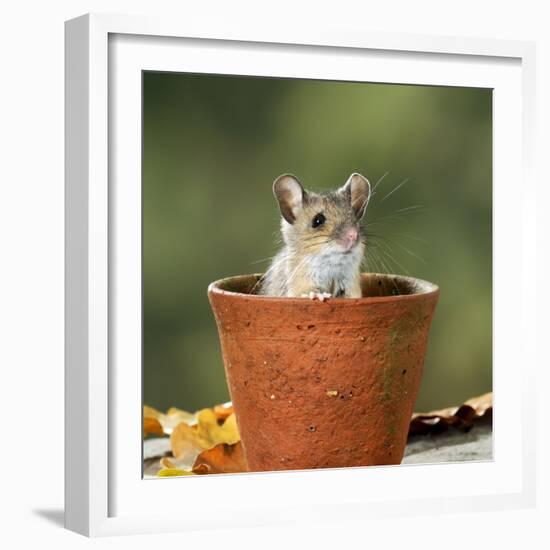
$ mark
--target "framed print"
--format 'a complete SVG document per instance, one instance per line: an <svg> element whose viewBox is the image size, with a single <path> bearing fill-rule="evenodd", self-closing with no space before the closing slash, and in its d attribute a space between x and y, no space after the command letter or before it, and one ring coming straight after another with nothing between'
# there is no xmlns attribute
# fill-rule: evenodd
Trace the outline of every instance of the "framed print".
<svg viewBox="0 0 550 550"><path fill-rule="evenodd" d="M526 415L533 396L533 309L525 266L532 261L533 216L528 198L535 195L530 175L534 109L534 49L531 43L437 37L307 31L299 35L268 27L213 36L208 30L164 19L89 14L66 23L66 527L89 536L362 517L526 507L534 503L534 433ZM412 421L431 434L433 426L466 429L493 410L482 444L474 427L468 455L411 452ZM514 297L510 297L510 250L515 250ZM183 493L192 505L183 516L176 512Z"/></svg>

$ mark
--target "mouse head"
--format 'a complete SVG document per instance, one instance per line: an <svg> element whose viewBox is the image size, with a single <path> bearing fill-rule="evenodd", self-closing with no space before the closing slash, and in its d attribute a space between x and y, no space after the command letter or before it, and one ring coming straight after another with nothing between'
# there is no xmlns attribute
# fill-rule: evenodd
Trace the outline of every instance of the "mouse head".
<svg viewBox="0 0 550 550"><path fill-rule="evenodd" d="M306 254L340 253L345 254L363 249L360 221L366 210L370 194L370 185L367 179L358 173L353 173L344 185L335 191L320 193L306 191L295 176L288 174L280 175L273 184L273 191L278 203L283 218L282 225L283 238L286 244Z"/></svg>

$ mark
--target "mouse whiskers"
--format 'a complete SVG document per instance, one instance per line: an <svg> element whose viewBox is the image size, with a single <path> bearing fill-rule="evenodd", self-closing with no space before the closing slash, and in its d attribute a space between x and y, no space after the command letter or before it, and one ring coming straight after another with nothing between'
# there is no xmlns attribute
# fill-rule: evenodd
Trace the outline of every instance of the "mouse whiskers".
<svg viewBox="0 0 550 550"><path fill-rule="evenodd" d="M391 191L382 198L380 202L384 202L384 201L398 190L409 181L410 181L410 178L406 178L398 185Z"/></svg>

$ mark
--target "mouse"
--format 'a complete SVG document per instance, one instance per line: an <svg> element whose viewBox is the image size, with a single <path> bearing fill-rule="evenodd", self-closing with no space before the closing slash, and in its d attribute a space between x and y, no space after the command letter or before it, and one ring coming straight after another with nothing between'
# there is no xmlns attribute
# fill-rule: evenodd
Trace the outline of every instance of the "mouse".
<svg viewBox="0 0 550 550"><path fill-rule="evenodd" d="M283 174L276 178L272 187L281 215L281 231L283 246L273 259L268 269L261 278L258 294L269 296L288 297L304 297L314 300L324 301L329 298L361 298L360 271L365 249L365 236L361 226L371 193L369 180L359 173L352 173L342 186L334 190L323 192L314 192L305 189L295 175Z"/></svg>

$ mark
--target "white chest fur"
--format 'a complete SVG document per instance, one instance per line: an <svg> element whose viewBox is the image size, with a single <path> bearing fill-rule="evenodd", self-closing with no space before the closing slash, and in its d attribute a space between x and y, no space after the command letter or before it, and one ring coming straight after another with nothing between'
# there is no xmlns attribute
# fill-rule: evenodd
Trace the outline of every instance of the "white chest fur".
<svg viewBox="0 0 550 550"><path fill-rule="evenodd" d="M360 247L356 247L351 252L344 254L339 251L328 251L318 255L312 256L309 264L310 276L315 285L321 290L328 292L336 292L341 289L344 290L350 288L353 284L358 274L362 254Z"/></svg>

